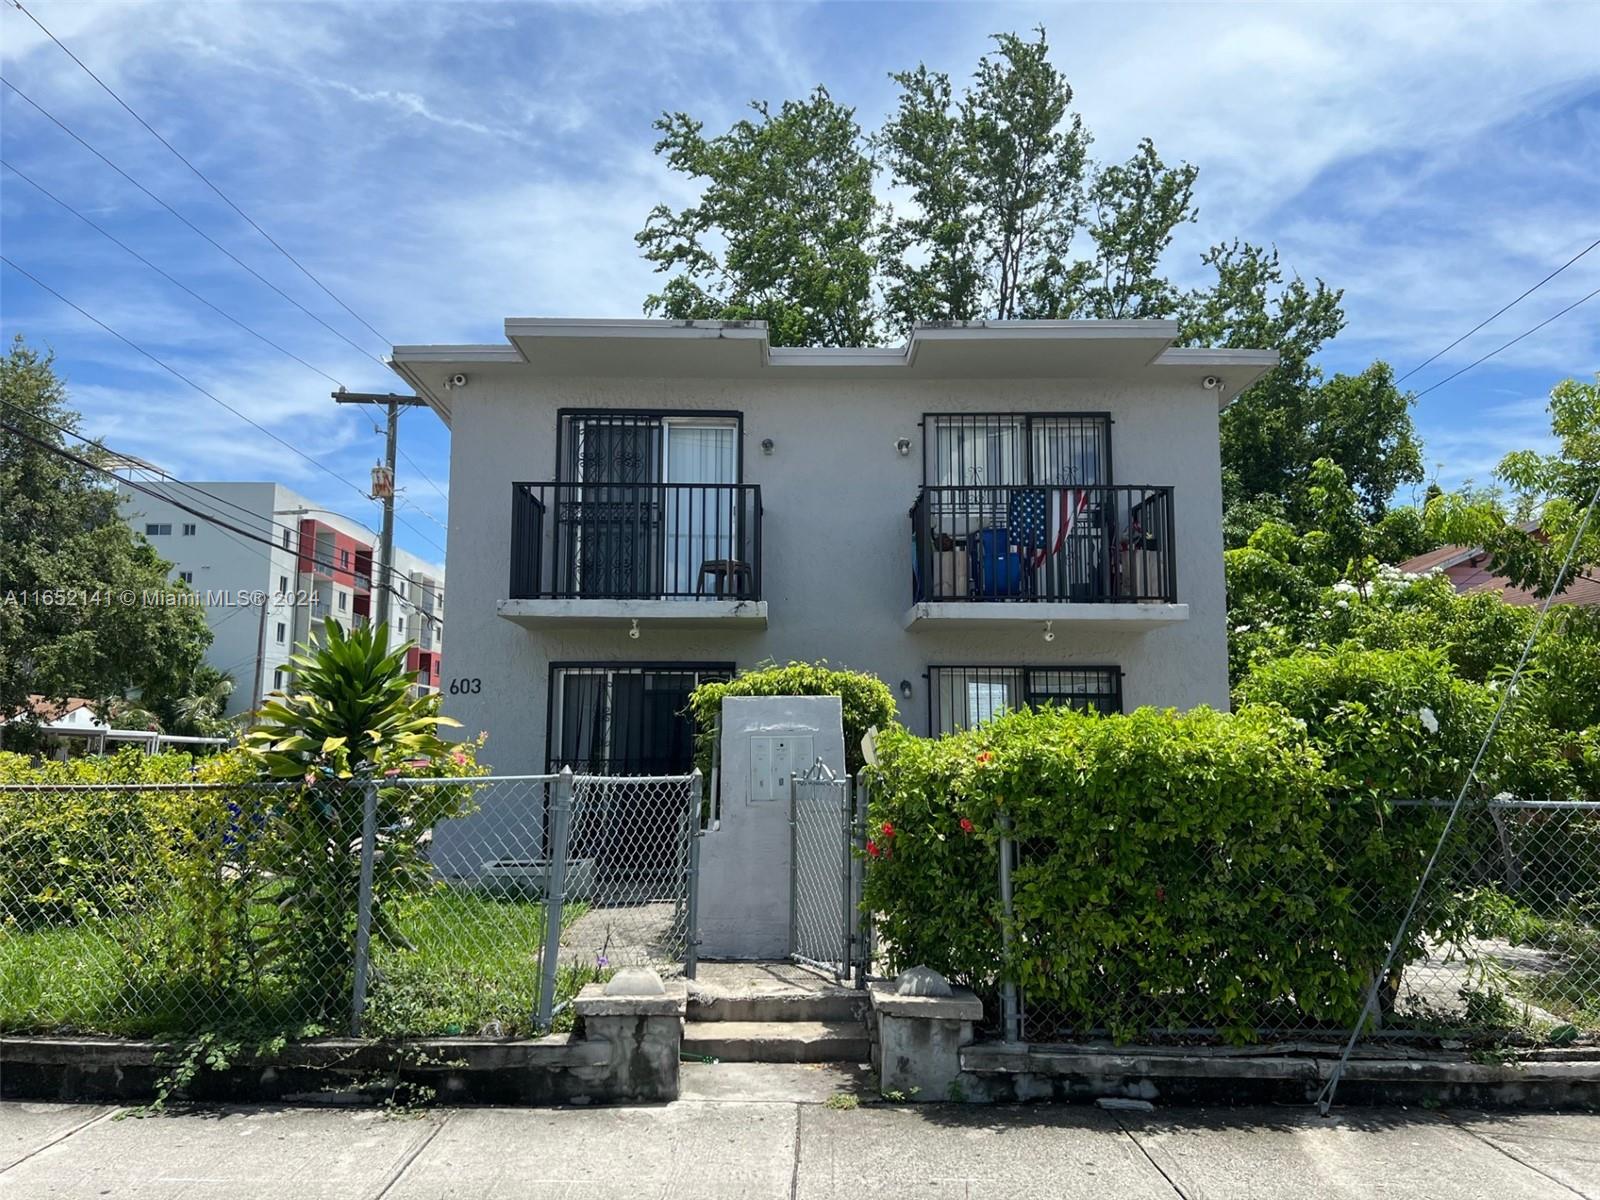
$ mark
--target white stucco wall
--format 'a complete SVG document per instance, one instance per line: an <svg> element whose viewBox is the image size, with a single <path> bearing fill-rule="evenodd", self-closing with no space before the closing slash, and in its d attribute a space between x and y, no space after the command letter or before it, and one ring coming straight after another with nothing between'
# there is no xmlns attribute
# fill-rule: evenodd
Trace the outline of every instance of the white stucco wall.
<svg viewBox="0 0 1600 1200"><path fill-rule="evenodd" d="M484 757L500 772L543 771L549 662L732 661L746 669L767 660L816 659L876 673L894 689L906 725L927 733L929 665L1117 666L1123 670L1124 705L1228 705L1217 396L1195 383L1063 379L961 380L788 378L784 379L538 378L516 364L476 364L469 385L451 394L450 654L444 665L445 709L469 730L491 732ZM923 481L923 413L1110 412L1114 482L1174 487L1178 601L1189 605L1189 620L1140 632L1115 632L1058 623L1052 644L1031 620L1005 630L946 627L908 631L901 625L912 600L910 508ZM675 629L645 621L637 641L622 628L528 629L495 615L508 590L512 482L555 479L557 412L564 407L742 411L744 482L761 485L763 505L763 597L770 603L767 629ZM481 679L477 694L448 696L450 679ZM896 452L899 438L911 439L910 455ZM900 697L902 679L913 686L910 700Z"/></svg>
<svg viewBox="0 0 1600 1200"><path fill-rule="evenodd" d="M721 734L720 795L716 816L701 839L698 902L698 922L702 954L709 958L762 960L780 958L791 952L791 807L786 788L779 799L753 799L751 785L751 738L759 735L806 736L812 749L812 761L793 764L802 773L819 760L838 776L844 775L846 759L839 697L729 697L724 703ZM811 863L810 870L826 872L825 865Z"/></svg>

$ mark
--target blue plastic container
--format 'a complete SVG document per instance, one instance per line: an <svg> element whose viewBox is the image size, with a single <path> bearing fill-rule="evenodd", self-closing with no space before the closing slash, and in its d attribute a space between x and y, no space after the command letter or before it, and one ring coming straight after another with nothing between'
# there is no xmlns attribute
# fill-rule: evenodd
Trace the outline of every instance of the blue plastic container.
<svg viewBox="0 0 1600 1200"><path fill-rule="evenodd" d="M1023 568L1020 554L1012 548L1008 529L1003 528L981 529L976 536L978 544L974 560L976 590L979 595L989 597L1015 596L1022 594Z"/></svg>

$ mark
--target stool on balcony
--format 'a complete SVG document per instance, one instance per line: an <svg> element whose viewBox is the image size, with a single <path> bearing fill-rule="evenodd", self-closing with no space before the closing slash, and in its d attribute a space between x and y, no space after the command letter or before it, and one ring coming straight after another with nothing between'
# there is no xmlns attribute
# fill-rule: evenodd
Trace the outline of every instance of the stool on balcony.
<svg viewBox="0 0 1600 1200"><path fill-rule="evenodd" d="M702 561L696 590L698 595L705 595L707 576L712 577L715 596L720 598L726 595L737 597L748 595L753 589L753 573L751 565L743 560L727 559L715 559Z"/></svg>

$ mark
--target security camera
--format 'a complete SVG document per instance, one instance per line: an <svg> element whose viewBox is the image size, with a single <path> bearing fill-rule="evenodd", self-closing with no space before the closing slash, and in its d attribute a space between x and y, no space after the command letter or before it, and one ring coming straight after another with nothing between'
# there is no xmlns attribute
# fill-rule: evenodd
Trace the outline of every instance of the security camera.
<svg viewBox="0 0 1600 1200"><path fill-rule="evenodd" d="M449 376L445 382L445 386L452 389L466 386L469 377L464 373L456 373Z"/></svg>
<svg viewBox="0 0 1600 1200"><path fill-rule="evenodd" d="M1207 390L1218 390L1222 385L1222 381L1219 376L1209 375L1202 379L1202 386Z"/></svg>

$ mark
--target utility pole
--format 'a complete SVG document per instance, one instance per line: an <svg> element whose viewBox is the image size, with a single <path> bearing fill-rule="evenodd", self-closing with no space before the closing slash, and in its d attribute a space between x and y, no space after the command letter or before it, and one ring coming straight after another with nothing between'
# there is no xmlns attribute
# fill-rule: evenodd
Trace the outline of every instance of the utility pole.
<svg viewBox="0 0 1600 1200"><path fill-rule="evenodd" d="M264 655L268 600L270 594L264 594L261 601L258 628L258 635L251 702L251 714L253 719L261 704L264 681Z"/></svg>
<svg viewBox="0 0 1600 1200"><path fill-rule="evenodd" d="M424 406L426 402L417 397L395 394L353 393L342 389L331 394L336 403L383 404L387 409L386 462L389 485L383 497L383 515L380 534L379 563L374 566L376 601L376 622L383 627L386 639L393 636L388 624L391 610L392 582L390 567L393 558L394 488L399 408Z"/></svg>

